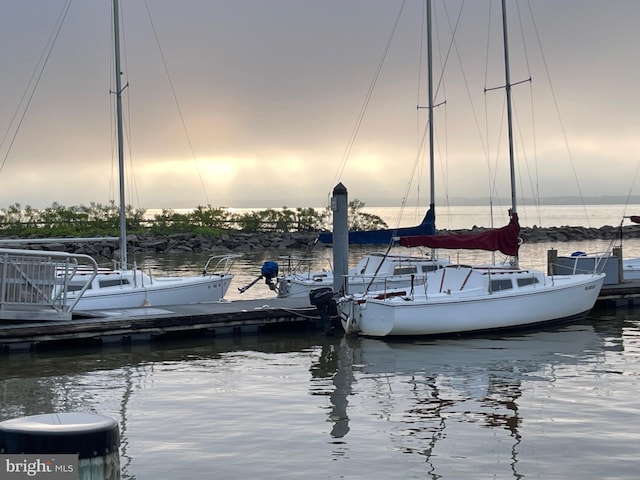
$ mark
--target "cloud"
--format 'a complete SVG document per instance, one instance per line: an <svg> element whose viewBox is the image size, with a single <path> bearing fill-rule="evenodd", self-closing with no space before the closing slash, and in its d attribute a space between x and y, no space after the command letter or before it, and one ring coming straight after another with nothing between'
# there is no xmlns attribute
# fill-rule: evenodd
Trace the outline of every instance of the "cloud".
<svg viewBox="0 0 640 480"><path fill-rule="evenodd" d="M186 208L209 202L215 206L323 206L338 180L347 186L351 199L402 199L405 194L429 197L426 164L415 165L427 113L415 106L424 105L426 82L420 44L423 5L407 2L352 146L349 142L400 7L394 2L351 1L301 2L292 0L225 2L189 0L187 8L163 1L150 5L155 34L142 4L123 2L125 59L124 70L128 201L138 208ZM587 4L572 0L559 5L543 3L532 5L538 38L530 20L512 22L512 81L533 80L514 88L519 181L546 194L618 194L621 189L633 189L639 149L637 116L639 71L633 46L640 44L640 30L632 24L640 13L637 2ZM105 202L114 197L114 162L109 7L100 3L73 4L10 152L6 140L0 151L6 162L0 173L0 205ZM435 109L437 168L436 195L487 196L492 174L497 176L500 192L506 190L504 91L483 91L503 84L499 38L494 39L496 20L492 19L490 52L487 57L487 2L466 2L454 45L449 36L461 2L433 2L437 23L435 59L439 107ZM2 50L4 87L0 91L0 128L14 135L9 125L61 8L48 2L35 8L27 2L16 2L0 20L0 42L15 47ZM337 177L346 150L350 152L341 177Z"/></svg>

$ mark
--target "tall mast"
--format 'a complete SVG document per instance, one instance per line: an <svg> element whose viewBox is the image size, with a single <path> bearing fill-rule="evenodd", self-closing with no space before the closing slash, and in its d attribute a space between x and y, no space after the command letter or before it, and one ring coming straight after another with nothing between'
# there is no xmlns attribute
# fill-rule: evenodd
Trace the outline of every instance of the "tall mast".
<svg viewBox="0 0 640 480"><path fill-rule="evenodd" d="M511 88L509 56L507 24L506 4L506 0L502 0L502 19L503 33L504 55L505 77L505 84L507 107L508 146L509 150L510 179L511 181L511 200L512 204L510 213L513 215L517 213L516 194L515 162L514 157L512 118L512 109ZM518 266L518 257L514 257L514 265Z"/></svg>
<svg viewBox="0 0 640 480"><path fill-rule="evenodd" d="M435 188L434 133L433 111L434 107L433 82L432 63L432 9L431 0L426 0L427 5L427 57L428 79L428 117L429 139L430 190L430 208L434 221L434 229L436 216L435 207ZM431 249L431 259L436 258L436 249Z"/></svg>
<svg viewBox="0 0 640 480"><path fill-rule="evenodd" d="M516 192L515 188L516 184L515 175L513 144L512 113L511 87L510 74L509 52L508 45L507 19L506 8L506 0L502 0L502 14L503 34L504 54L506 101L507 99L507 116L509 157L510 167L511 189L512 213L517 213L516 198Z"/></svg>
<svg viewBox="0 0 640 480"><path fill-rule="evenodd" d="M434 145L433 108L434 110L432 67L432 19L431 0L427 0L427 46L428 90L428 113L429 135L429 147L430 169L430 208L435 219L435 186Z"/></svg>
<svg viewBox="0 0 640 480"><path fill-rule="evenodd" d="M126 219L126 207L124 181L124 147L123 138L122 95L121 76L119 18L118 0L113 0L113 21L114 43L115 71L116 117L117 142L118 154L119 188L119 198L120 206L119 210L120 230L120 246L121 266L122 270L127 268Z"/></svg>

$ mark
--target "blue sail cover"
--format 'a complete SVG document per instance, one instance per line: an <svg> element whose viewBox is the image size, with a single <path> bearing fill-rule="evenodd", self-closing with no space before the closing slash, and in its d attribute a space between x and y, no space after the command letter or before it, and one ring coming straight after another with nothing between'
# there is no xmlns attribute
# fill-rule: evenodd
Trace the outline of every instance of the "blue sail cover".
<svg viewBox="0 0 640 480"><path fill-rule="evenodd" d="M367 231L349 231L348 236L349 240L349 244L387 244L391 243L393 238L400 237L421 235L435 235L435 215L430 207L421 224L414 227L408 227L393 229L387 229ZM332 232L323 232L319 234L319 241L323 243L332 243Z"/></svg>

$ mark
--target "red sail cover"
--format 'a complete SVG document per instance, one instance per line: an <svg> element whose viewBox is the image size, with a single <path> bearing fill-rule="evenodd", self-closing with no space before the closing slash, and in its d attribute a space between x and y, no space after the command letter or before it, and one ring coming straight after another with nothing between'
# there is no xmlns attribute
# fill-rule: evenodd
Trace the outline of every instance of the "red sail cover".
<svg viewBox="0 0 640 480"><path fill-rule="evenodd" d="M640 223L640 216L629 216L630 220L634 223Z"/></svg>
<svg viewBox="0 0 640 480"><path fill-rule="evenodd" d="M520 226L519 226L517 214L513 214L508 225L501 228L491 230L475 234L459 234L436 236L416 236L400 237L400 246L411 247L423 246L431 248L458 249L478 249L492 251L499 251L506 255L514 256L518 256Z"/></svg>

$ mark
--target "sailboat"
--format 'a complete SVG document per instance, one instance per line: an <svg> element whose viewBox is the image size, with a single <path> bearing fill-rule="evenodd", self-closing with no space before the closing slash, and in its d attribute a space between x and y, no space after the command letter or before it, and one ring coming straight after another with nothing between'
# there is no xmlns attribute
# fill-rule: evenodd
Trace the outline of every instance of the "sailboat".
<svg viewBox="0 0 640 480"><path fill-rule="evenodd" d="M405 289L419 283L424 283L429 274L451 263L445 259L437 258L434 250L425 255L390 254L390 248L401 238L408 236L435 236L435 182L433 144L433 101L431 72L429 67L429 103L430 167L430 205L424 218L419 226L367 231L348 231L348 244L386 244L389 248L384 252L374 252L364 255L354 267L350 268L344 280L350 293L366 294L371 291ZM334 288L334 276L330 268L322 271L313 271L309 268L301 268L300 266L309 266L318 259L297 258L293 259L284 257L291 265L293 261L298 262L289 273L278 277L276 284L268 280L267 284L278 293L279 297L308 297L312 290L323 288ZM332 243L332 233L320 233L319 242Z"/></svg>
<svg viewBox="0 0 640 480"><path fill-rule="evenodd" d="M412 283L423 282L428 274L448 264L447 260L432 257L428 255L391 254L387 252L372 252L363 256L354 267L350 268L345 280L348 285L348 291L352 293L361 293L380 290L408 288ZM280 298L295 298L308 297L311 291L320 288L333 288L334 282L334 277L331 269L318 271L309 269L305 270L299 268L294 272L278 277L274 288ZM314 259L300 258L284 258L290 262L311 265Z"/></svg>
<svg viewBox="0 0 640 480"><path fill-rule="evenodd" d="M119 9L118 0L113 0L113 21L115 65L116 124L119 174L120 265L118 269L99 269L97 273L92 270L77 270L67 282L67 290L63 292L66 304L71 305L76 302L74 311L83 310L117 309L147 306L157 306L221 301L224 297L234 277L230 272L234 259L238 255L222 255L210 257L201 275L195 276L153 277L135 267L129 268L127 262L127 244L126 207L124 181L124 155L121 75L119 17Z"/></svg>
<svg viewBox="0 0 640 480"><path fill-rule="evenodd" d="M375 337L438 335L529 327L552 322L566 321L584 316L593 308L603 284L605 274L596 272L571 275L547 275L540 271L520 268L518 264L519 226L516 205L515 172L513 148L511 90L505 0L502 0L502 20L504 48L505 81L512 203L509 224L502 228L472 235L401 237L400 244L406 246L424 246L434 248L498 250L514 259L510 265L450 265L431 273L424 284L416 284L403 291L383 291L366 294L348 294L338 300L338 309L345 332ZM429 69L431 71L431 0L427 0L428 43ZM434 105L430 88L430 108Z"/></svg>

